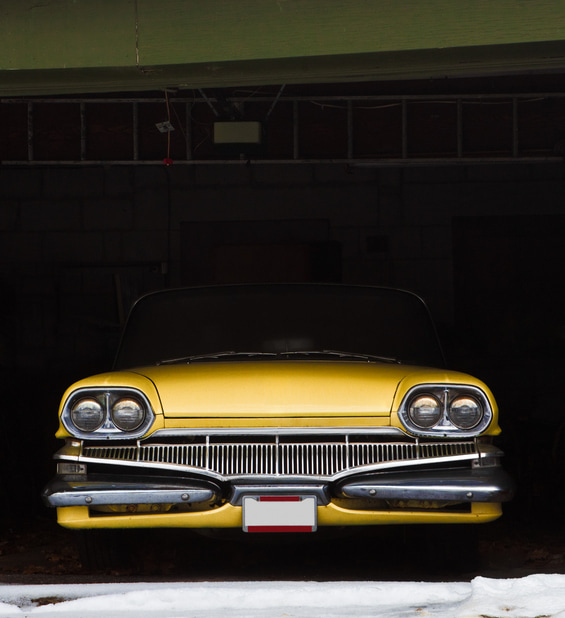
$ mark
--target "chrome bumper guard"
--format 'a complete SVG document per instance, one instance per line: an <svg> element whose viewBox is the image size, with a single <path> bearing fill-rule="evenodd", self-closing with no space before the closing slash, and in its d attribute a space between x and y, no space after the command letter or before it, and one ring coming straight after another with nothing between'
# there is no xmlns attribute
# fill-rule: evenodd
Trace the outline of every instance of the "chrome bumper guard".
<svg viewBox="0 0 565 618"><path fill-rule="evenodd" d="M514 481L500 466L481 469L440 469L416 472L394 472L358 477L353 482L349 481L339 484L336 489L336 495L341 498L396 500L442 501L455 502L504 502L510 500L514 493Z"/></svg>
<svg viewBox="0 0 565 618"><path fill-rule="evenodd" d="M61 477L55 477L44 489L42 496L47 505L53 507L114 505L145 504L191 504L214 503L220 500L221 490L212 484L204 484L197 481L179 482L169 479L156 479L152 481L136 479L102 477L94 479L88 478L77 480L66 480Z"/></svg>

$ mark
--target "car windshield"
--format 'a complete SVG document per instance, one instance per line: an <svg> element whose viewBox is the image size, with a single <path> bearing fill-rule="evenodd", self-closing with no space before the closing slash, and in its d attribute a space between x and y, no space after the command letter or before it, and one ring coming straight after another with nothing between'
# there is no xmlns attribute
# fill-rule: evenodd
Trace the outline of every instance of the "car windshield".
<svg viewBox="0 0 565 618"><path fill-rule="evenodd" d="M420 298L408 292L384 288L325 284L280 284L275 285L223 286L167 290L147 295L134 304L126 325L116 359L115 368L122 369L136 366L175 362L290 359L299 360L321 357L328 360L400 362L443 367L443 356L428 310Z"/></svg>

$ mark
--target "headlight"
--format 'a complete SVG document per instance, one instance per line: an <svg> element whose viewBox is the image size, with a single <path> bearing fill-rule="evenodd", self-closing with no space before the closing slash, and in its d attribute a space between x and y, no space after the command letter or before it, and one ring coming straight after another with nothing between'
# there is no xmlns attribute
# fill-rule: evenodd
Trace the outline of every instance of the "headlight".
<svg viewBox="0 0 565 618"><path fill-rule="evenodd" d="M73 424L80 430L86 432L91 432L97 430L103 424L105 415L102 405L96 399L90 398L86 398L77 400L70 410L70 416Z"/></svg>
<svg viewBox="0 0 565 618"><path fill-rule="evenodd" d="M408 412L410 418L415 425L422 428L429 428L434 426L440 421L442 414L442 407L438 399L431 395L421 395L413 400L410 404Z"/></svg>
<svg viewBox="0 0 565 618"><path fill-rule="evenodd" d="M127 387L96 388L80 388L72 392L64 403L61 415L61 422L71 435L80 438L128 439L142 437L154 422L155 415L147 398L140 390Z"/></svg>
<svg viewBox="0 0 565 618"><path fill-rule="evenodd" d="M398 416L405 429L410 433L417 436L468 437L477 436L486 429L493 419L493 409L486 393L478 386L463 384L446 384L428 383L418 385L410 389L403 398L398 410Z"/></svg>
<svg viewBox="0 0 565 618"><path fill-rule="evenodd" d="M457 427L464 430L473 428L479 424L483 416L483 408L475 398L468 396L461 396L456 398L449 404L448 416L452 423Z"/></svg>
<svg viewBox="0 0 565 618"><path fill-rule="evenodd" d="M111 417L114 424L120 429L124 431L132 431L136 429L142 424L145 417L145 413L143 408L138 401L132 398L125 399L121 399L114 403L111 410Z"/></svg>

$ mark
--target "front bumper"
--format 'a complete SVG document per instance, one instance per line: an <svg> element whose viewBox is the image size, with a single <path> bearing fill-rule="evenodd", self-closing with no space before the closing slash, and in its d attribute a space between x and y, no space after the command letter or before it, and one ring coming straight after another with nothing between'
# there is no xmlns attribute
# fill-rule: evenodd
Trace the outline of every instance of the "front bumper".
<svg viewBox="0 0 565 618"><path fill-rule="evenodd" d="M116 477L112 475L84 475L84 479L68 479L63 476L57 476L44 488L43 497L48 505L54 507L153 504L182 505L218 505L226 501L235 506L240 506L242 497L246 495L315 495L319 505L328 505L333 499L361 499L370 503L385 500L462 503L485 502L504 502L511 499L514 489L512 479L499 467L483 469L443 469L423 471L398 472L362 475L333 486L320 484L257 483L244 485L234 485L227 491L214 483L203 481L156 478L151 481L134 477Z"/></svg>
<svg viewBox="0 0 565 618"><path fill-rule="evenodd" d="M316 496L318 526L373 525L407 523L480 523L494 520L502 514L501 503L513 497L514 485L509 476L498 466L484 469L443 469L396 472L360 475L338 484L264 482L251 484L239 484L223 487L212 482L189 479L119 477L115 475L84 475L83 479L55 477L42 492L48 506L57 507L59 523L63 526L81 528L112 527L185 527L189 528L226 527L242 527L242 497L253 495L312 495Z"/></svg>

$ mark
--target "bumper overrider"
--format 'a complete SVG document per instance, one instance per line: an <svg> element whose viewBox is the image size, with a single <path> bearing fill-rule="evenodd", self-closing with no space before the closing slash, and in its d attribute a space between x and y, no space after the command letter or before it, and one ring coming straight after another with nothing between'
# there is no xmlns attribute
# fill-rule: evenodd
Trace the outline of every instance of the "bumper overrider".
<svg viewBox="0 0 565 618"><path fill-rule="evenodd" d="M43 497L47 505L58 508L58 523L70 528L139 527L246 528L243 510L255 500L270 500L281 513L289 500L308 500L313 506L315 523L310 527L407 523L476 523L492 521L501 515L501 503L511 499L514 492L513 481L500 466L501 451L490 443L476 440L454 443L385 442L356 441L349 435L345 441L308 444L291 442L267 444L256 441L245 445L232 443L210 444L209 439L202 445L164 444L141 444L114 446L93 446L79 440L69 440L57 454L58 472L44 490Z"/></svg>

